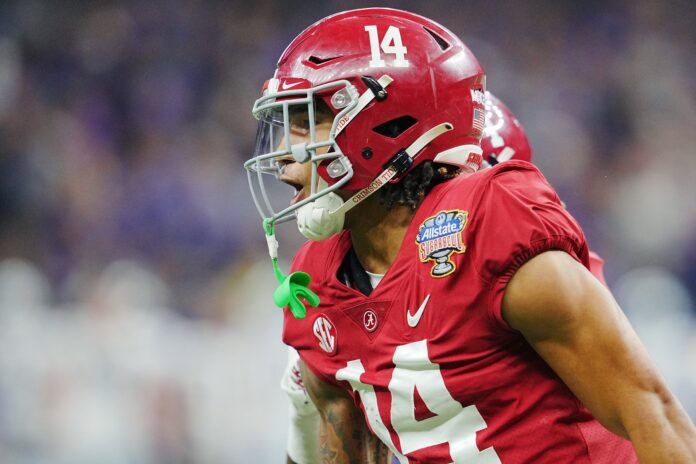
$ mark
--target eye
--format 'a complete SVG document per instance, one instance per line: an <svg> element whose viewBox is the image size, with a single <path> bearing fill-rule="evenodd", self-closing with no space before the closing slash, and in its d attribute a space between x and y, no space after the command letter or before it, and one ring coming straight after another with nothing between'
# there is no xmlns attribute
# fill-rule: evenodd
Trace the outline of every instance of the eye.
<svg viewBox="0 0 696 464"><path fill-rule="evenodd" d="M309 133L309 123L308 121L305 123L295 124L291 124L290 131L295 134L301 135L305 135Z"/></svg>
<svg viewBox="0 0 696 464"><path fill-rule="evenodd" d="M309 127L310 125L308 116L306 112L292 115L290 122L291 127L290 128L292 132L300 134L307 134L309 131Z"/></svg>

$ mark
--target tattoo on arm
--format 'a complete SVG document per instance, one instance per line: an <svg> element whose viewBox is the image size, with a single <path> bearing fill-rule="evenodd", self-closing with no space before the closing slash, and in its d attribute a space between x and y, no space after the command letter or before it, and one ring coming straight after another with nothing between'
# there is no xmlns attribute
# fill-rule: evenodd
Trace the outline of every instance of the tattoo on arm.
<svg viewBox="0 0 696 464"><path fill-rule="evenodd" d="M379 439L368 431L366 439L366 462L369 464L390 464L390 452L386 445Z"/></svg>
<svg viewBox="0 0 696 464"><path fill-rule="evenodd" d="M300 369L303 382L312 402L316 405L320 415L320 434L319 441L321 462L327 464L363 464L367 463L366 454L367 439L369 431L361 412L355 405L351 397L344 391L321 380L301 362Z"/></svg>
<svg viewBox="0 0 696 464"><path fill-rule="evenodd" d="M374 435L368 429L360 412L351 404L335 408L327 408L325 419L320 437L322 463L390 464L390 453L388 448Z"/></svg>
<svg viewBox="0 0 696 464"><path fill-rule="evenodd" d="M362 417L357 416L355 407L351 404L341 402L335 405L328 405L322 416L322 432L320 437L321 455L322 462L326 464L340 463L345 464L361 464L365 463L366 431Z"/></svg>

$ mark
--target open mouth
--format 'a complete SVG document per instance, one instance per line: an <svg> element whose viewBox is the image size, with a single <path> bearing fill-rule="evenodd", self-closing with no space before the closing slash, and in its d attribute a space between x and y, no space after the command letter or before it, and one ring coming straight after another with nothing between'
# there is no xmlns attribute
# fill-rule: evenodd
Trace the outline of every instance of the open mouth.
<svg viewBox="0 0 696 464"><path fill-rule="evenodd" d="M290 205L293 205L297 203L307 197L305 189L303 185L295 180L287 177L281 177L280 180L290 186L294 188L295 193L290 202Z"/></svg>

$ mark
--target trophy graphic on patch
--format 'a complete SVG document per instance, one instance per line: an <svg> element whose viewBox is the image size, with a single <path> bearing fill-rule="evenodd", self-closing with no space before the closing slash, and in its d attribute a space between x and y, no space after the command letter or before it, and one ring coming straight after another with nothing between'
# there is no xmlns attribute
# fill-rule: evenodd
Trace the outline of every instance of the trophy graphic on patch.
<svg viewBox="0 0 696 464"><path fill-rule="evenodd" d="M439 212L434 216L427 218L420 226L416 239L419 251L419 257L421 262L433 261L435 263L430 272L432 277L444 277L453 273L456 268L455 264L451 261L451 254L456 253L463 253L466 248L462 239L462 232L466 225L468 216L468 211L452 210Z"/></svg>

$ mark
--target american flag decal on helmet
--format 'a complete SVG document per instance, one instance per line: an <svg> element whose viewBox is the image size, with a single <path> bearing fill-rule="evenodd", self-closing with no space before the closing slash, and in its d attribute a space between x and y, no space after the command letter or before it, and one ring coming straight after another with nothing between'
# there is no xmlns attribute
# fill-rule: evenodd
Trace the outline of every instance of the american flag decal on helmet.
<svg viewBox="0 0 696 464"><path fill-rule="evenodd" d="M486 122L486 118L485 111L480 108L474 107L473 112L473 120L472 125L473 129L479 132L483 132Z"/></svg>

